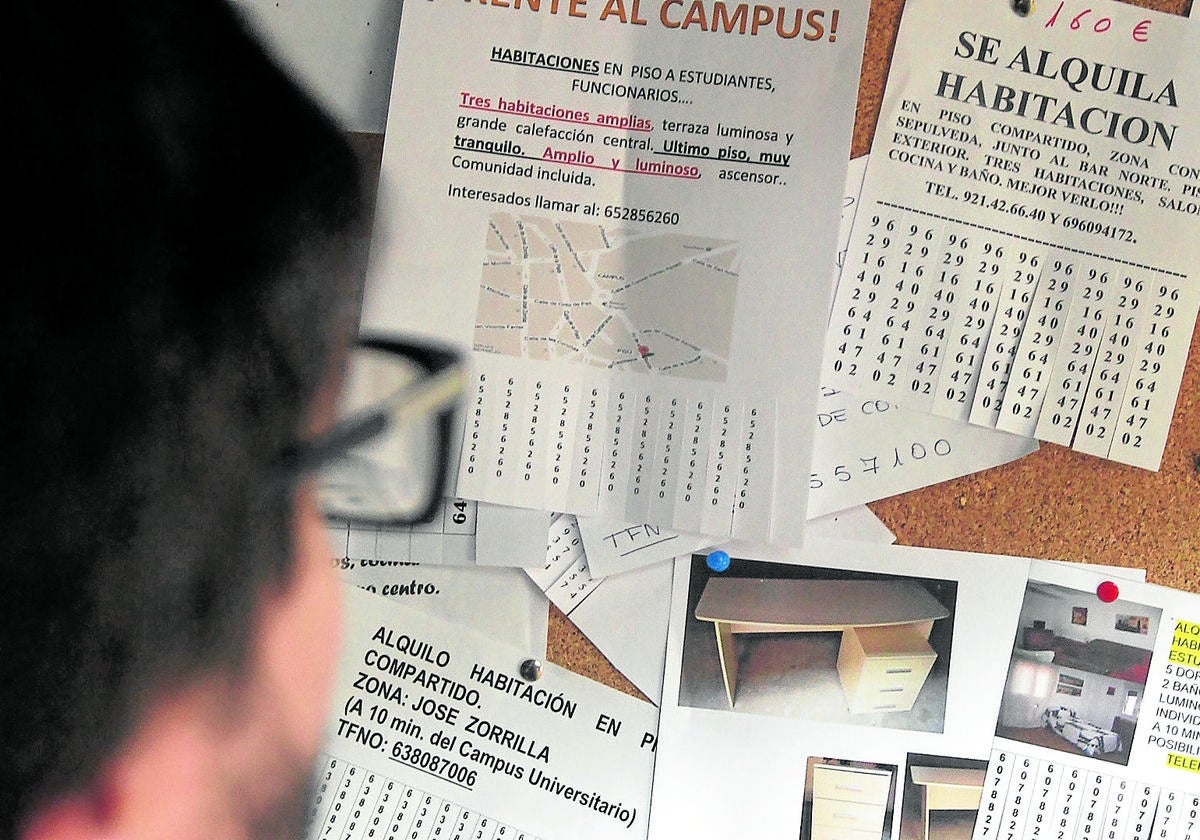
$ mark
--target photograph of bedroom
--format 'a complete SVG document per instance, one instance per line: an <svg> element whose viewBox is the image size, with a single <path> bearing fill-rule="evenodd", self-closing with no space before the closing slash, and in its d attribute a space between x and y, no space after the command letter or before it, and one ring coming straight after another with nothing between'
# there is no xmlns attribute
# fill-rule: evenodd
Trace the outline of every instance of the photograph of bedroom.
<svg viewBox="0 0 1200 840"><path fill-rule="evenodd" d="M1153 645L1161 617L1159 608L1123 601L1102 602L1094 592L1085 592L1030 580L1024 598L996 732L1001 737L1126 766L1149 669Z"/></svg>

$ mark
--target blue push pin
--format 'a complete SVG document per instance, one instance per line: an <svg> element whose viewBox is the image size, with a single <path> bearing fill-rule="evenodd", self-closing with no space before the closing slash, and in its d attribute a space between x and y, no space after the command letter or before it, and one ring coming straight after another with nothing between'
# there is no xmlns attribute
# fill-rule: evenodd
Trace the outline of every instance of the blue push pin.
<svg viewBox="0 0 1200 840"><path fill-rule="evenodd" d="M730 556L726 551L718 549L711 552L707 555L706 561L709 568L714 571L719 572L723 572L729 568L731 560Z"/></svg>

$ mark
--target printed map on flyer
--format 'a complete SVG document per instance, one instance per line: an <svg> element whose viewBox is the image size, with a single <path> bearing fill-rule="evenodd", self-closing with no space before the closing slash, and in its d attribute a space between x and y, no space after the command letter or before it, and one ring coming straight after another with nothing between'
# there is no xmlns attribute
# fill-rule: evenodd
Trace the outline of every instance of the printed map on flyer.
<svg viewBox="0 0 1200 840"><path fill-rule="evenodd" d="M455 493L467 499L664 526L685 532L799 543L808 493L821 330L797 328L798 313L827 312L841 198L869 3L859 0L833 8L790 10L658 0L554 3L419 3L406 7L401 26L363 321L370 330L430 334L470 351L472 367Z"/></svg>
<svg viewBox="0 0 1200 840"><path fill-rule="evenodd" d="M906 4L872 152L829 328L822 381L929 413L1072 447L1082 452L1149 469L1159 467L1200 302L1200 105L1194 94L1200 80L1195 22L1116 2L1038 4L1023 18L1006 3L973 4L912 0Z"/></svg>

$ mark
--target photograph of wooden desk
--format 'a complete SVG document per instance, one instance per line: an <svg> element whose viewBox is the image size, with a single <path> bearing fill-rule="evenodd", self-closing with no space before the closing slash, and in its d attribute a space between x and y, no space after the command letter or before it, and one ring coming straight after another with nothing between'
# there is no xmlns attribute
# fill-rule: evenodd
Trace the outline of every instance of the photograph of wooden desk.
<svg viewBox="0 0 1200 840"><path fill-rule="evenodd" d="M942 837L936 830L931 833L931 811L978 811L985 777L985 769L922 766L912 765L910 770L913 783L922 788L922 821L925 840Z"/></svg>
<svg viewBox="0 0 1200 840"><path fill-rule="evenodd" d="M914 580L850 580L756 579L713 577L707 583L695 612L696 619L713 622L729 708L735 707L738 664L733 636L746 633L842 632L837 665L847 704L852 713L910 709L937 657L927 641L934 621L949 616L949 610Z"/></svg>

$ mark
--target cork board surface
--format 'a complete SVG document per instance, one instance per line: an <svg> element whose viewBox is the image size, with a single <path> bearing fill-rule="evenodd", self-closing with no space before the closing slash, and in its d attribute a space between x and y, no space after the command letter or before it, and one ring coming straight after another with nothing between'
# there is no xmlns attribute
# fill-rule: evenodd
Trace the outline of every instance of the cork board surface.
<svg viewBox="0 0 1200 840"><path fill-rule="evenodd" d="M1200 593L1200 332L1194 334L1160 471L1151 472L1083 455L1053 444L1042 444L1040 450L1013 463L870 504L872 510L896 536L899 544L1145 568L1150 582ZM869 153L903 6L902 0L874 0L871 7L857 106L852 157ZM557 608L551 605L547 659L631 695L643 696ZM382 134L362 133L349 136L362 158L367 184L374 184L382 151ZM1189 15L1192 0L1136 0L1134 5L1174 14ZM1035 0L1035 12L1053 0Z"/></svg>
<svg viewBox="0 0 1200 840"><path fill-rule="evenodd" d="M1144 568L1150 582L1200 593L1200 334L1195 332L1161 469L1155 473L1076 453L1057 445L1043 443L1038 451L1010 464L870 504L871 509L897 537L897 544L1026 556ZM856 115L852 157L869 153L903 5L902 0L874 0L871 7ZM548 659L625 692L642 696L567 618L551 604ZM1135 5L1181 15L1189 14L1192 0L1137 0ZM1035 0L1035 12L1052 0Z"/></svg>

